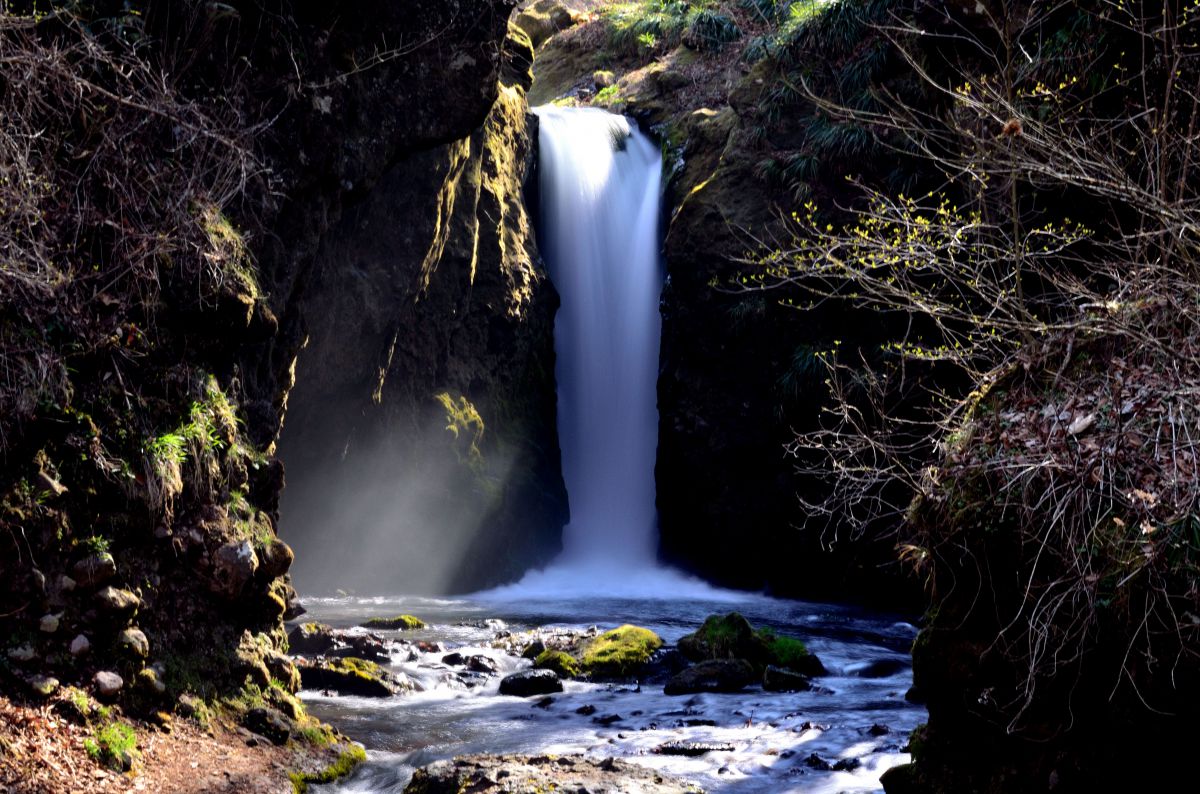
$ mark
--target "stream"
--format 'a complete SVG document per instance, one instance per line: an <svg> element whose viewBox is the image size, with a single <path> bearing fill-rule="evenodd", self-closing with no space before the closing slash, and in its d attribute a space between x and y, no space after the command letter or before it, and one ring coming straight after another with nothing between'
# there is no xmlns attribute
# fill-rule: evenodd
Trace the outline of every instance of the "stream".
<svg viewBox="0 0 1200 794"><path fill-rule="evenodd" d="M311 690L300 693L312 713L366 746L369 760L345 781L318 790L330 792L402 792L416 766L467 753L581 754L596 759L618 757L684 778L711 792L854 792L879 790L879 777L887 768L910 760L903 750L909 732L926 717L924 710L903 698L912 681L908 653L917 629L903 619L843 606L790 601L718 591L682 599L528 597L502 592L463 598L307 598L308 618L346 629L371 616L411 612L429 623L420 631L382 633L399 641L390 667L419 683L425 691L388 699L329 696ZM551 701L498 695L499 678L532 663L491 646L497 636L533 628L611 628L627 622L653 629L669 644L696 629L708 614L741 611L752 623L803 639L829 670L812 691L793 693L765 692L757 685L740 693L665 696L661 685L641 687L571 681ZM498 665L495 675L478 675L469 687L440 658L452 651L489 656ZM658 754L654 749L679 740L731 746L692 757ZM439 643L437 651L417 650L417 641Z"/></svg>
<svg viewBox="0 0 1200 794"><path fill-rule="evenodd" d="M582 755L598 760L615 756L674 775L712 792L850 792L878 790L881 773L909 759L902 748L925 711L904 700L911 683L909 651L917 630L905 619L838 606L782 600L720 590L658 566L654 476L658 420L655 390L658 376L662 163L660 149L629 119L594 108L535 108L539 117L540 245L562 303L555 324L558 430L572 519L563 530L563 554L547 569L529 573L521 582L467 598L306 598L307 619L348 630L367 618L411 613L429 624L416 632L383 632L392 671L416 683L418 692L382 699L337 696L315 691L301 692L312 713L366 746L370 759L349 778L324 790L342 792L402 792L416 767L464 753ZM661 680L612 684L569 680L560 695L524 698L498 694L502 676L529 667L520 633L535 630L606 630L627 623L652 629L670 646L699 627L709 614L740 611L752 624L802 639L828 670L809 692L764 692L759 684L736 693L665 696ZM457 664L443 658L458 651Z"/></svg>

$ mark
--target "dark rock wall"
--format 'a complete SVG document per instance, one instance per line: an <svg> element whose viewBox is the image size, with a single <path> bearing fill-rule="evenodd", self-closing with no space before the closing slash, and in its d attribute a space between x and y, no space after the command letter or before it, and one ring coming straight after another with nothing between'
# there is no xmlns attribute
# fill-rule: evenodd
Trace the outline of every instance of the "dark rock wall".
<svg viewBox="0 0 1200 794"><path fill-rule="evenodd" d="M536 118L527 116L523 90L515 81L505 86L483 126L467 137L408 156L392 167L365 201L352 209L322 242L308 299L302 307L310 342L300 357L281 446L290 477L282 508L285 535L301 551L296 570L302 587L414 592L462 591L510 580L557 551L566 510L557 446L552 328L557 298L540 262L523 201L523 186L532 165Z"/></svg>

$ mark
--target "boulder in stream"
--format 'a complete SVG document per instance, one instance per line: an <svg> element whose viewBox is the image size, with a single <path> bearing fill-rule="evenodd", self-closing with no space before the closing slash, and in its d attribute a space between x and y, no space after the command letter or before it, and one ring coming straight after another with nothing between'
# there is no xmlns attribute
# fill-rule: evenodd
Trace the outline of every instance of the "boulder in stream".
<svg viewBox="0 0 1200 794"><path fill-rule="evenodd" d="M672 677L663 688L666 695L677 695L699 693L724 693L740 691L755 681L756 677L754 668L748 661L738 659L704 661L689 668Z"/></svg>
<svg viewBox="0 0 1200 794"><path fill-rule="evenodd" d="M547 669L535 669L518 672L508 675L501 680L499 688L500 694L521 697L540 695L563 691L563 686L557 674Z"/></svg>
<svg viewBox="0 0 1200 794"><path fill-rule="evenodd" d="M764 672L763 679L763 690L778 692L792 692L807 691L811 689L812 685L808 677L792 671L772 665L769 665Z"/></svg>
<svg viewBox="0 0 1200 794"><path fill-rule="evenodd" d="M583 671L594 677L622 677L632 675L649 663L655 651L662 647L663 642L658 635L647 629L627 624L606 632L587 643L582 649L580 664Z"/></svg>
<svg viewBox="0 0 1200 794"><path fill-rule="evenodd" d="M416 686L410 681L400 679L384 670L378 665L369 661L352 657L331 659L319 659L299 666L303 687L307 689L332 690L341 694L368 697L387 697L414 690Z"/></svg>
<svg viewBox="0 0 1200 794"><path fill-rule="evenodd" d="M290 652L304 655L325 653L335 647L335 641L332 628L324 624L313 622L298 624L288 633L288 642Z"/></svg>
<svg viewBox="0 0 1200 794"><path fill-rule="evenodd" d="M365 620L358 625L362 627L375 630L413 630L425 628L426 624L421 620L411 615L404 614L388 617L376 617Z"/></svg>

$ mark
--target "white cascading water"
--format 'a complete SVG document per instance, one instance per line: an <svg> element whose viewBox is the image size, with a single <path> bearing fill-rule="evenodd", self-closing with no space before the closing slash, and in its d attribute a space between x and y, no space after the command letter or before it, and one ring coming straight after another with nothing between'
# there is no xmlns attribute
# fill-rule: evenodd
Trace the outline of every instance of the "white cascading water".
<svg viewBox="0 0 1200 794"><path fill-rule="evenodd" d="M564 562L599 561L650 566L655 554L655 505L654 468L657 439L656 383L661 321L658 304L662 283L658 234L661 169L660 150L624 118L596 109L540 108L540 192L543 253L562 303L555 322L556 373L558 388L558 422L563 471L572 517L564 532Z"/></svg>
<svg viewBox="0 0 1200 794"><path fill-rule="evenodd" d="M539 118L541 231L542 252L561 300L555 326L559 437L571 518L564 530L564 553L549 569L529 574L521 583L493 591L493 595L519 597L585 594L662 598L716 595L705 583L657 566L655 559L657 537L654 471L657 441L656 386L661 323L659 300L663 277L660 256L661 155L658 147L625 118L597 109L544 106L534 110Z"/></svg>

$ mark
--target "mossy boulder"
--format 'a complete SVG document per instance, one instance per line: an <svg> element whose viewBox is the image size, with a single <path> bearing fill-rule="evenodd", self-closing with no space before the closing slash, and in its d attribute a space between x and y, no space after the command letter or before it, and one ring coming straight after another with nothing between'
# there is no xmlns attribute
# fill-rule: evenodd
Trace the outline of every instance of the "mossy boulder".
<svg viewBox="0 0 1200 794"><path fill-rule="evenodd" d="M554 671L560 678L573 678L580 674L581 669L578 661L568 653L560 650L547 649L541 652L535 659L534 666L539 669L546 669Z"/></svg>
<svg viewBox="0 0 1200 794"><path fill-rule="evenodd" d="M710 615L699 630L682 638L678 644L679 651L690 660L700 662L710 660L739 659L747 661L759 674L772 665L811 676L822 675L826 672L818 659L808 651L803 642L794 638L778 635L771 629L755 629L744 616L734 611L725 615Z"/></svg>
<svg viewBox="0 0 1200 794"><path fill-rule="evenodd" d="M315 622L307 622L298 625L291 630L288 635L288 643L290 652L297 654L319 654L327 652L335 646L335 641L332 628L327 625Z"/></svg>
<svg viewBox="0 0 1200 794"><path fill-rule="evenodd" d="M426 624L421 620L411 615L404 614L391 617L381 617L371 618L359 624L362 627L377 630L413 630L425 628Z"/></svg>
<svg viewBox="0 0 1200 794"><path fill-rule="evenodd" d="M301 680L305 689L333 690L341 694L368 697L389 697L410 690L412 686L398 680L375 663L353 657L345 657L333 659L321 659L300 667Z"/></svg>
<svg viewBox="0 0 1200 794"><path fill-rule="evenodd" d="M538 0L521 11L514 19L514 24L527 33L535 49L556 33L573 25L575 21L570 9L558 0Z"/></svg>
<svg viewBox="0 0 1200 794"><path fill-rule="evenodd" d="M632 674L649 662L654 652L663 646L663 641L653 632L644 628L626 624L597 636L583 647L580 660L581 670L595 677L624 676Z"/></svg>

